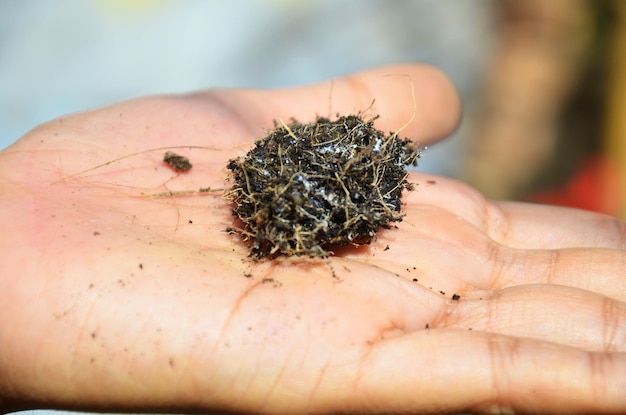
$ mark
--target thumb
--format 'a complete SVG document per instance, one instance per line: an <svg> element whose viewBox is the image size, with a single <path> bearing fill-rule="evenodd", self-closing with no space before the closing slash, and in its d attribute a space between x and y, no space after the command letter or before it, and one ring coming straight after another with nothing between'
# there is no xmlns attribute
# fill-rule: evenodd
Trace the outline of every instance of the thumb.
<svg viewBox="0 0 626 415"><path fill-rule="evenodd" d="M459 97L454 86L444 73L431 66L419 64L406 64L381 67L303 86L269 90L216 90L195 94L195 97L220 101L235 112L245 109L246 113L237 115L246 124L271 128L274 120L295 118L304 122L310 121L317 116L333 118L338 112L342 115L362 113L364 118L380 115L375 126L384 131L393 131L422 145L426 145L450 134L458 125L461 109Z"/></svg>

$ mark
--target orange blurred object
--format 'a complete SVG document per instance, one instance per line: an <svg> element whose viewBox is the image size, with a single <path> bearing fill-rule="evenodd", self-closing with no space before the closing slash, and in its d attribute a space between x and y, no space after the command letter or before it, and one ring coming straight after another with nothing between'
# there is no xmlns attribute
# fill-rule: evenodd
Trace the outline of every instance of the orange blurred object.
<svg viewBox="0 0 626 415"><path fill-rule="evenodd" d="M533 202L565 206L583 209L620 217L620 209L626 201L625 185L620 166L608 157L593 154L583 161L579 169L565 185L556 189L543 190L530 196L527 200Z"/></svg>

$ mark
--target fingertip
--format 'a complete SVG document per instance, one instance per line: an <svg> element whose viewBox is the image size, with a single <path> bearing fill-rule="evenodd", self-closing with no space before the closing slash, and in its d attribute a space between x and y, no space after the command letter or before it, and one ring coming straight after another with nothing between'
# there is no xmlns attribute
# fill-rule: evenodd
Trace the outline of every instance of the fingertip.
<svg viewBox="0 0 626 415"><path fill-rule="evenodd" d="M461 120L462 108L460 96L456 87L450 78L441 70L433 66L424 66L422 97L422 119L428 128L423 130L424 140L431 142L445 137L451 134L458 126Z"/></svg>
<svg viewBox="0 0 626 415"><path fill-rule="evenodd" d="M405 64L380 68L358 74L366 78L371 78L370 83L374 84L373 91L378 95L377 102L377 108L384 121L389 124L389 130L395 131L402 130L402 135L407 136L422 144L427 144L447 136L458 126L461 112L461 104L456 88L449 77L439 68L424 64Z"/></svg>

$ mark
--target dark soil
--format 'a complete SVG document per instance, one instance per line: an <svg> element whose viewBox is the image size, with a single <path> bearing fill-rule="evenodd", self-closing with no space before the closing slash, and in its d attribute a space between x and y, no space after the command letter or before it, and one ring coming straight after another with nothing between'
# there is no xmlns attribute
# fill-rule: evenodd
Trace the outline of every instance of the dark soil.
<svg viewBox="0 0 626 415"><path fill-rule="evenodd" d="M163 161L175 170L178 171L187 171L191 169L192 165L188 158L179 155L171 151L167 151L164 155Z"/></svg>
<svg viewBox="0 0 626 415"><path fill-rule="evenodd" d="M243 222L245 228L237 230L245 239L251 241L251 256L257 258L272 257L279 254L327 257L333 246L369 244L380 228L389 228L391 222L402 220L400 197L404 188L413 188L407 181L406 165L416 165L421 154L409 139L398 139L397 134L386 134L372 126L375 118L367 121L356 115L348 115L331 122L328 118L319 118L313 123L301 123L293 119L289 125L282 122L243 157L230 160L227 167L231 170L232 187L226 197L234 203L233 214Z"/></svg>

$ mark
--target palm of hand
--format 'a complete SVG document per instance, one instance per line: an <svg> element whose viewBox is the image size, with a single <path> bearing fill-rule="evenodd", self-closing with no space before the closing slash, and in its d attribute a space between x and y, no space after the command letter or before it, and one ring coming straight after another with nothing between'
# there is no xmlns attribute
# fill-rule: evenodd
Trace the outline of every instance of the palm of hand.
<svg viewBox="0 0 626 415"><path fill-rule="evenodd" d="M154 98L130 102L51 123L35 131L2 154L2 216L8 222L10 238L3 238L0 289L3 307L13 311L1 319L0 373L15 373L10 390L29 390L38 405L95 408L161 409L218 408L278 412L365 410L454 410L497 406L533 409L587 410L603 396L608 409L620 406L619 391L626 387L624 377L626 338L626 282L616 264L625 264L623 223L594 215L511 204L494 205L458 182L416 174L411 177L418 190L404 195L406 217L397 229L385 230L369 247L340 249L328 264L322 260L290 258L256 264L246 259L247 247L224 230L233 224L229 204L219 196L226 183L225 161L244 152L272 118L295 116L305 119L316 112L321 101L283 109L296 98L285 92L216 93L180 98ZM160 161L165 148L176 147L195 164L190 173L177 174ZM426 118L423 139L429 141L453 125L452 117ZM338 92L339 107L354 108L348 94ZM568 409L566 398L571 392L580 395L580 401ZM328 92L311 86L307 96ZM265 109L260 104L284 94ZM184 193L209 187L214 191Z"/></svg>

